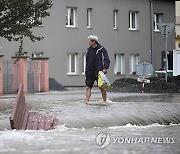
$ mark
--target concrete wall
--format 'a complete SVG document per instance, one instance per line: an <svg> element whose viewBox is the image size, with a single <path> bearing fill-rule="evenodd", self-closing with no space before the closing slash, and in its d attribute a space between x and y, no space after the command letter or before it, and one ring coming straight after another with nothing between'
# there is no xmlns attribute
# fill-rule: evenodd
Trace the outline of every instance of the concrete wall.
<svg viewBox="0 0 180 154"><path fill-rule="evenodd" d="M87 47L88 49L87 38L90 34L94 34L98 35L100 44L102 44L109 52L111 63L110 68L108 72L108 76L111 82L122 77L138 77L130 75L130 54L134 53L140 55L140 61L144 60L151 61L151 39L150 16L150 4L149 0L78 0L53 0L53 8L50 10L51 16L45 19L42 27L38 27L33 30L35 34L43 35L46 38L42 41L33 43L28 40L25 41L24 46L24 50L30 54L35 51L44 52L46 57L49 57L49 77L54 78L64 86L83 86L84 84L85 77L82 73L82 53L86 53ZM154 12L158 12L163 13L163 18L165 22L175 22L175 5L173 1L170 2L166 1L154 1ZM154 43L153 64L155 69L161 68L161 53L164 49L164 41L162 35L159 33L154 33ZM67 53L75 52L78 53L78 75L67 75ZM77 28L66 28L66 7L77 7ZM18 49L18 43L9 42L3 39L1 39L2 48L0 52L5 55L4 59L10 58ZM125 75L114 75L115 53L124 53L125 57ZM129 11L138 11L139 17L139 29L136 31L129 31ZM92 8L92 28L88 29L86 26L86 16L87 8ZM113 10L115 9L119 10L118 23L118 30L113 30ZM174 31L170 37L168 48L170 50L174 50Z"/></svg>

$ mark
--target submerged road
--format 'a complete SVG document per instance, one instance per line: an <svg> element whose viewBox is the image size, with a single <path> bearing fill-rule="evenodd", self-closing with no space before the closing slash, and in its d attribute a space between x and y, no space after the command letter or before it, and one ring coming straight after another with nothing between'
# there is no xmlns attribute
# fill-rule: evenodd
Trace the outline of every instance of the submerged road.
<svg viewBox="0 0 180 154"><path fill-rule="evenodd" d="M0 98L0 153L6 154L33 153L43 154L48 153L57 154L61 153L70 154L68 153L77 154L99 154L116 153L127 154L149 154L153 153L164 154L179 154L180 152L180 103L180 94L160 94L112 93L108 93L108 98L112 101L107 104L103 105L100 103L101 95L99 91L95 89L92 92L92 97L90 105L86 105L84 101L85 93L84 89L75 89L77 90L64 91L60 92L52 91L47 93L31 94L26 95L26 100L29 110L45 115L49 114L58 118L60 121L59 125L53 130L49 131L34 131L30 130L22 131L10 130L9 119L10 114L16 95L5 95ZM100 137L105 137L104 140ZM105 141L104 144L100 141Z"/></svg>
<svg viewBox="0 0 180 154"><path fill-rule="evenodd" d="M26 101L30 110L38 113L45 114L49 114L56 117L60 119L60 124L64 124L68 127L88 128L97 127L122 126L129 123L137 125L147 125L151 124L156 123L167 125L171 123L177 124L180 123L180 98L179 94L153 94L119 93L115 93L109 92L107 97L111 100L106 104L100 103L101 95L98 90L93 90L90 105L86 105L84 101L84 90L80 90L70 91L57 92L53 92L34 94L30 94L26 95ZM9 128L9 123L6 121L12 108L12 106L16 96L14 95L5 95L0 100L0 127L1 131L5 127Z"/></svg>

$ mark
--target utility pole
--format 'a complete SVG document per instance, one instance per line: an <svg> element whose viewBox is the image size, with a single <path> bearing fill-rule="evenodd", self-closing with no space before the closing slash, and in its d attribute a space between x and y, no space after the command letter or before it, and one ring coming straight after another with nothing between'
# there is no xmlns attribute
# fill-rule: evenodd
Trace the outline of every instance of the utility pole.
<svg viewBox="0 0 180 154"><path fill-rule="evenodd" d="M174 27L174 23L158 23L158 25L157 23L158 27L164 38L165 44L165 70L166 68L165 79L167 83L167 77L168 63L168 56L167 58L168 52L167 46L168 42L168 38L170 34Z"/></svg>

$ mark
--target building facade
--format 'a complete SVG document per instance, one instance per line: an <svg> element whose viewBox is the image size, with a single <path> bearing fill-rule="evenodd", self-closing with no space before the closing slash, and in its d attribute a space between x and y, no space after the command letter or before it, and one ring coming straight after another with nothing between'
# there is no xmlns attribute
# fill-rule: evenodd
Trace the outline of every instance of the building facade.
<svg viewBox="0 0 180 154"><path fill-rule="evenodd" d="M51 15L43 20L43 25L34 29L34 33L45 37L43 41L33 43L29 40L25 40L24 45L24 51L27 51L30 56L35 53L39 53L44 52L44 56L49 58L49 71L50 77L55 79L64 86L84 86L85 74L84 76L85 68L85 56L88 46L87 37L91 34L98 35L100 44L104 46L108 50L111 63L108 73L108 77L111 82L122 77L131 77L136 78L136 64L142 61L148 61L152 63L155 70L157 70L161 67L164 67L164 62L163 58L164 50L164 39L157 26L157 23L161 22L166 23L175 23L175 1L173 0L165 1L167 0L53 0L53 5L50 11ZM0 42L1 46L0 53L5 55L4 60L12 57L18 49L19 44L16 42L9 42L1 37ZM168 40L168 51L173 51L175 48L175 31L173 30ZM169 67L171 70L171 61ZM173 58L169 56L171 60Z"/></svg>
<svg viewBox="0 0 180 154"><path fill-rule="evenodd" d="M177 2L176 3L176 28L175 26L176 34L176 48L175 46L176 50L180 50L180 1L179 1Z"/></svg>

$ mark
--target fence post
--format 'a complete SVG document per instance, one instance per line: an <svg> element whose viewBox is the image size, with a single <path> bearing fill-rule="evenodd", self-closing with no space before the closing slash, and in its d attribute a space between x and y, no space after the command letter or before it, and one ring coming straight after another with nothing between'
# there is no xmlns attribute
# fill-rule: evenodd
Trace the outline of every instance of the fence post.
<svg viewBox="0 0 180 154"><path fill-rule="evenodd" d="M3 94L3 58L1 58L5 55L0 55L0 96L4 95Z"/></svg>
<svg viewBox="0 0 180 154"><path fill-rule="evenodd" d="M40 82L40 91L43 92L48 92L49 90L49 74L48 59L50 58L44 57L43 57L39 60L41 60L41 67Z"/></svg>
<svg viewBox="0 0 180 154"><path fill-rule="evenodd" d="M18 65L19 69L19 84L22 83L24 88L24 92L26 95L27 91L27 57L23 57L19 59L21 60L18 61L19 67Z"/></svg>
<svg viewBox="0 0 180 154"><path fill-rule="evenodd" d="M49 58L48 57L44 57L40 56L38 57L34 57L31 59L38 62L38 66L37 67L39 68L36 68L38 73L38 83L39 81L38 85L39 89L38 87L39 92L48 92L49 90L49 69L48 62Z"/></svg>
<svg viewBox="0 0 180 154"><path fill-rule="evenodd" d="M24 93L27 94L27 58L29 57L26 56L22 56L22 58L21 56L17 62L18 66L18 77L19 81L18 84L21 84L22 82L24 89ZM14 58L16 61L17 59L17 57L11 57Z"/></svg>

